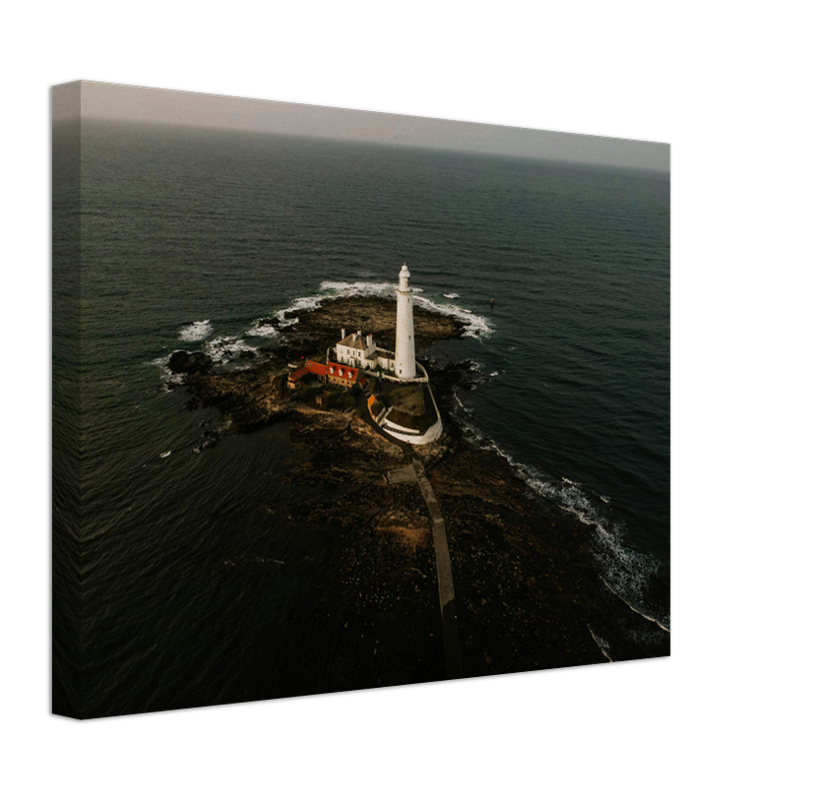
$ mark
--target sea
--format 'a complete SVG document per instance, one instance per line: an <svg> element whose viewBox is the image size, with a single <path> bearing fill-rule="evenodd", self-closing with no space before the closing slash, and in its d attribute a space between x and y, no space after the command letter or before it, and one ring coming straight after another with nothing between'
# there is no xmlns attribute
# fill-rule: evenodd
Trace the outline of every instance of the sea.
<svg viewBox="0 0 815 800"><path fill-rule="evenodd" d="M91 717L254 700L296 693L297 615L326 568L320 533L301 526L270 527L268 510L296 502L298 489L278 479L301 459L283 423L201 449L202 433L217 424L217 411L186 408L189 396L168 386L167 359L177 349L206 351L218 362L240 368L237 353L272 346L286 332L258 321L316 307L326 298L345 295L392 295L402 262L409 264L417 303L456 317L467 326L464 339L433 344L428 354L436 364L468 361L474 386L456 390L456 414L472 443L504 454L530 489L588 525L595 566L606 587L658 631L670 631L670 183L669 174L472 153L205 129L85 120L81 125L54 126L54 313L53 380L54 506L54 711Z"/></svg>

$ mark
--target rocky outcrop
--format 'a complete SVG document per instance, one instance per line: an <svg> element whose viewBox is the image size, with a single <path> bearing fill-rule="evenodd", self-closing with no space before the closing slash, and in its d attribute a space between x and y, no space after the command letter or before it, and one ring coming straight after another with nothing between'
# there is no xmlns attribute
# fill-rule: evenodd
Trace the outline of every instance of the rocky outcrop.
<svg viewBox="0 0 815 800"><path fill-rule="evenodd" d="M172 353L168 362L168 368L171 372L182 375L195 375L206 374L210 369L213 363L211 357L201 352L189 352L181 350Z"/></svg>
<svg viewBox="0 0 815 800"><path fill-rule="evenodd" d="M360 330L366 335L372 334L376 343L385 349L393 350L395 346L396 299L365 297L343 297L324 301L321 307L314 310L296 312L297 323L284 329L288 340L285 345L290 353L297 358L312 353L321 353L338 342L342 328L348 332ZM413 310L416 353L420 354L435 341L461 337L465 327L455 318L432 312L415 305Z"/></svg>
<svg viewBox="0 0 815 800"><path fill-rule="evenodd" d="M221 433L247 433L286 417L292 406L283 396L282 375L277 375L270 360L263 360L245 370L220 373L190 372L186 374L185 381L188 391L204 405L217 407L223 416Z"/></svg>
<svg viewBox="0 0 815 800"><path fill-rule="evenodd" d="M379 436L353 412L326 411L295 401L285 387L286 361L301 348L309 356L336 342L341 327L373 334L382 345L393 332L395 303L377 299L348 298L325 303L324 309L301 313L295 330L284 328L286 338L273 353L237 372L211 368L203 354L181 354L173 363L194 398L222 412L221 433L245 432L285 418L297 458L282 481L302 489L302 500L280 511L289 524L323 532L326 570L299 623L302 639L302 671L292 692L302 694L444 679L445 673L430 521L418 486L412 482L389 484L387 474L409 462L403 450ZM603 586L590 552L591 529L531 492L503 457L468 444L450 411L454 388L472 385L473 372L467 363L432 370L434 391L445 429L440 440L417 449L445 517L455 584L465 676L473 676L607 661L592 632L609 639L629 610ZM431 341L462 334L455 320L416 309L417 340L423 348ZM650 636L638 643L617 644L615 659L668 654L668 636Z"/></svg>
<svg viewBox="0 0 815 800"><path fill-rule="evenodd" d="M376 342L387 348L394 348L396 301L380 298L329 298L318 310L297 312L297 325L283 328L284 336L272 351L258 356L246 349L238 357L247 365L239 371L214 364L210 356L202 352L175 351L167 364L173 373L184 377L183 384L196 399L205 405L217 407L223 414L222 432L227 433L246 433L291 415L300 413L302 409L284 389L284 377L289 371L287 363L300 361L304 358L324 353L338 341L341 329L358 330L373 334ZM463 326L453 318L418 308L413 311L417 353L421 352L434 341L458 337L463 333ZM273 318L261 320L258 324L278 326L279 322Z"/></svg>

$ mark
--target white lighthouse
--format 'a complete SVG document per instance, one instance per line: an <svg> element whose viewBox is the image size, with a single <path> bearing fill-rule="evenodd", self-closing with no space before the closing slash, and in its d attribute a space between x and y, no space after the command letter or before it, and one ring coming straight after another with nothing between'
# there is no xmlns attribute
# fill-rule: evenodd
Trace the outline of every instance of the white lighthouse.
<svg viewBox="0 0 815 800"><path fill-rule="evenodd" d="M399 276L399 283L397 289L397 309L395 363L395 372L398 379L414 379L416 374L412 295L412 290L409 283L410 275L406 264L403 264Z"/></svg>

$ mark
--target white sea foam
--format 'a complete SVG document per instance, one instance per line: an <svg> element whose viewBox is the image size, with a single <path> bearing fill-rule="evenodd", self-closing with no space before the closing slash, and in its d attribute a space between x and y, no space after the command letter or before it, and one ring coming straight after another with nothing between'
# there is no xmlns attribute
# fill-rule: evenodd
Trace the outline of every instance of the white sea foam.
<svg viewBox="0 0 815 800"><path fill-rule="evenodd" d="M280 322L280 328L289 327L297 322L297 318L286 318L286 315L294 315L299 311L309 311L320 307L325 300L337 297L351 297L368 296L394 298L397 287L395 283L366 281L349 282L335 281L323 281L319 288L319 294L296 298L291 305L275 314ZM462 308L453 304L435 302L425 297L415 296L416 305L456 319L464 325L464 337L482 337L490 335L493 331L486 319L475 314L471 310ZM417 295L425 291L420 287L412 287Z"/></svg>
<svg viewBox="0 0 815 800"><path fill-rule="evenodd" d="M472 410L463 403L455 390L453 394L459 410L456 416L463 429L465 439L479 447L491 450L504 458L531 489L586 525L591 533L593 555L603 582L612 592L635 612L670 633L670 615L649 609L645 597L649 580L659 567L659 562L655 557L635 551L625 544L625 529L622 524L609 522L600 511L600 507L578 483L565 478L559 480L546 478L536 470L517 461L493 441L484 436L472 423Z"/></svg>
<svg viewBox="0 0 815 800"><path fill-rule="evenodd" d="M650 577L658 571L659 563L655 557L639 552L624 544L625 530L623 524L611 523L602 516L586 494L576 485L561 487L551 482L533 481L538 492L555 502L564 510L573 514L592 529L593 556L599 568L600 576L607 588L639 615L656 624L665 631L670 632L670 618L668 613L662 613L649 609L645 599Z"/></svg>
<svg viewBox="0 0 815 800"><path fill-rule="evenodd" d="M471 337L476 338L489 336L493 331L486 319L474 313L469 309L465 309L453 304L437 303L424 297L419 297L414 300L418 305L456 319L464 325L464 337Z"/></svg>
<svg viewBox="0 0 815 800"><path fill-rule="evenodd" d="M296 298L292 305L280 312L278 312L280 316L284 315L287 312L295 313L299 311L304 311L316 309L320 306L324 298L317 296L307 296L305 297Z"/></svg>
<svg viewBox="0 0 815 800"><path fill-rule="evenodd" d="M183 379L171 371L168 366L169 360L172 354L168 353L150 361L149 364L159 368L162 374L163 380L163 388L165 393L169 393L175 388L183 384Z"/></svg>
<svg viewBox="0 0 815 800"><path fill-rule="evenodd" d="M601 577L606 587L632 610L648 621L654 623L667 632L671 632L671 611L660 613L649 609L643 600L647 576L656 571L659 565L655 558L635 551L621 544L619 538L613 536L605 529L598 527L597 531L602 541L602 549L594 553L603 570Z"/></svg>
<svg viewBox="0 0 815 800"><path fill-rule="evenodd" d="M169 451L162 452L159 457L163 459L166 458L171 455L172 451L168 450Z"/></svg>
<svg viewBox="0 0 815 800"><path fill-rule="evenodd" d="M468 414L473 414L473 408L465 405L454 391L454 397L459 406L462 410ZM480 438L477 433L476 429L471 426L471 432L477 437L475 438Z"/></svg>
<svg viewBox="0 0 815 800"><path fill-rule="evenodd" d="M201 321L196 321L182 328L179 332L179 340L190 342L200 341L208 337L213 332L213 327L210 323L210 320L203 320Z"/></svg>
<svg viewBox="0 0 815 800"><path fill-rule="evenodd" d="M593 631L590 626L586 625L591 635L598 647L609 662L614 662L610 655L610 647L608 642Z"/></svg>
<svg viewBox="0 0 815 800"><path fill-rule="evenodd" d="M579 484L573 482L548 480L542 478L527 466L515 464L516 468L529 485L542 496L554 502L563 510L573 515L590 528L592 532L593 556L599 568L601 578L610 590L635 612L669 632L670 621L668 615L649 610L645 598L650 577L658 571L659 563L655 557L634 550L625 544L625 528L622 524L609 522L600 512L597 506Z"/></svg>
<svg viewBox="0 0 815 800"><path fill-rule="evenodd" d="M396 283L359 281L357 282L325 281L320 284L320 292L332 292L334 296L386 296L395 295L396 287ZM327 295L320 298L321 301L332 295Z"/></svg>
<svg viewBox="0 0 815 800"><path fill-rule="evenodd" d="M460 413L454 413L458 422L461 426L464 440L478 447L484 448L490 445L471 421L471 416L473 409L465 405L458 395L457 389L453 389L453 396L460 410Z"/></svg>
<svg viewBox="0 0 815 800"><path fill-rule="evenodd" d="M295 325L299 320L296 314L301 311L310 311L320 307L321 303L327 297L316 295L296 298L288 307L275 312L274 316L278 321L278 329L283 329Z"/></svg>
<svg viewBox="0 0 815 800"><path fill-rule="evenodd" d="M205 349L208 355L212 358L214 362L223 364L238 357L241 352L246 351L257 353L257 348L251 346L245 343L243 339L236 337L219 337L206 343Z"/></svg>
<svg viewBox="0 0 815 800"><path fill-rule="evenodd" d="M460 296L456 293L446 293L445 292L444 297L452 300Z"/></svg>
<svg viewBox="0 0 815 800"><path fill-rule="evenodd" d="M261 323L260 321L256 321L251 328L246 331L244 335L263 338L270 338L279 335L279 331L275 326L268 323Z"/></svg>

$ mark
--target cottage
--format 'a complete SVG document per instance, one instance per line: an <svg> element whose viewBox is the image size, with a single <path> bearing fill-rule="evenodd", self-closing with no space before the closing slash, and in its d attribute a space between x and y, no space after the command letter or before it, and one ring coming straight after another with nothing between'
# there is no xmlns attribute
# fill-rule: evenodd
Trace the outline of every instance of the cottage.
<svg viewBox="0 0 815 800"><path fill-rule="evenodd" d="M329 383L336 384L346 387L351 387L356 383L359 371L358 368L351 367L333 362L329 362L327 366L326 378Z"/></svg>
<svg viewBox="0 0 815 800"><path fill-rule="evenodd" d="M335 347L337 361L355 368L374 371L379 369L390 372L394 371L394 354L382 348L375 344L372 334L367 334L364 338L361 330L346 336L346 331L342 328L341 339Z"/></svg>
<svg viewBox="0 0 815 800"><path fill-rule="evenodd" d="M324 364L311 360L307 360L304 366L289 375L287 384L290 389L296 388L298 382L310 374L316 375L322 382L341 386L348 388L358 382L364 385L365 379L360 373L358 368L330 361Z"/></svg>

